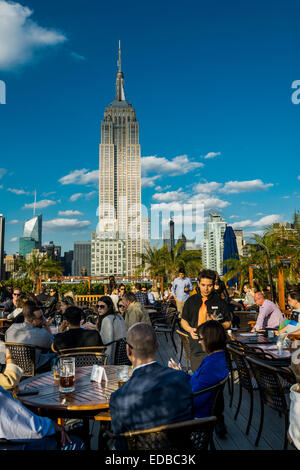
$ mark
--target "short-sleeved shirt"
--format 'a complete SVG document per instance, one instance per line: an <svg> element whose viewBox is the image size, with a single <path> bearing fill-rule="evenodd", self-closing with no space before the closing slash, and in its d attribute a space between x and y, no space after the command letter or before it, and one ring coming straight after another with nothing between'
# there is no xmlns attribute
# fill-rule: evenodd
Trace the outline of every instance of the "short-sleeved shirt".
<svg viewBox="0 0 300 470"><path fill-rule="evenodd" d="M279 324L283 319L283 315L280 309L275 303L271 301L266 299L263 303L259 308L259 314L255 325L255 329L258 330L268 328L278 328Z"/></svg>
<svg viewBox="0 0 300 470"><path fill-rule="evenodd" d="M80 328L72 328L62 333L59 333L54 336L54 341L52 347L52 349L56 352L63 349L76 348L82 347L103 346L103 343L100 335L97 330L89 330L85 329L78 327Z"/></svg>
<svg viewBox="0 0 300 470"><path fill-rule="evenodd" d="M228 306L226 302L222 299L219 296L216 292L212 292L209 296L206 303L207 309L207 313L211 315L214 314L218 317L217 318L220 323L231 321L232 317ZM186 320L192 328L197 328L198 324L199 310L203 302L201 294L198 293L188 298L185 303L183 309L182 315L182 319ZM198 341L194 339L189 335L189 339L190 345L191 355L195 356L203 352L202 348Z"/></svg>

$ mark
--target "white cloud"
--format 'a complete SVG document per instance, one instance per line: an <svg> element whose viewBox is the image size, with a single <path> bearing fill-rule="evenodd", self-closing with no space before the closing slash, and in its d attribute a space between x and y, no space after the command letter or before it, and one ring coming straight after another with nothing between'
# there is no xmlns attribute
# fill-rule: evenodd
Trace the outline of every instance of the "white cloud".
<svg viewBox="0 0 300 470"><path fill-rule="evenodd" d="M8 70L27 63L31 60L36 52L41 49L50 46L54 46L66 41L66 37L58 31L45 28L40 26L30 18L33 14L33 10L16 2L11 1L1 0L0 3L0 68L4 70Z"/></svg>
<svg viewBox="0 0 300 470"><path fill-rule="evenodd" d="M9 240L11 242L17 242L18 238L19 237L14 237Z"/></svg>
<svg viewBox="0 0 300 470"><path fill-rule="evenodd" d="M201 158L208 159L214 158L216 157L222 154L220 153L222 152L211 152L207 153L204 157Z"/></svg>
<svg viewBox="0 0 300 470"><path fill-rule="evenodd" d="M56 191L52 191L47 193L46 192L42 193L42 196L47 197L51 195L56 194Z"/></svg>
<svg viewBox="0 0 300 470"><path fill-rule="evenodd" d="M97 191L92 191L88 193L76 193L72 195L69 199L72 202L74 202L78 200L78 199L83 197L88 200L92 198L96 193L97 195Z"/></svg>
<svg viewBox="0 0 300 470"><path fill-rule="evenodd" d="M232 181L226 182L223 188L219 190L220 192L228 194L232 194L246 192L265 190L275 185L271 183L266 184L261 181L263 180L257 179L256 180L242 181Z"/></svg>
<svg viewBox="0 0 300 470"><path fill-rule="evenodd" d="M169 160L164 157L160 157L152 156L142 157L142 174L144 175L148 173L166 173L170 176L175 176L185 174L196 169L196 168L203 167L203 163L196 162L190 161L187 155L183 155L181 156L177 156L171 160Z"/></svg>
<svg viewBox="0 0 300 470"><path fill-rule="evenodd" d="M155 193L152 197L154 200L162 202L169 202L178 201L182 202L188 198L188 197L189 196L182 192L181 188L180 188L176 191L171 191L164 193Z"/></svg>
<svg viewBox="0 0 300 470"><path fill-rule="evenodd" d="M5 174L7 173L7 170L3 168L0 168L0 180L4 175Z"/></svg>
<svg viewBox="0 0 300 470"><path fill-rule="evenodd" d="M67 210L65 211L59 211L58 214L60 216L67 216L65 217L74 216L81 216L84 214L79 211L75 210Z"/></svg>
<svg viewBox="0 0 300 470"><path fill-rule="evenodd" d="M252 226L253 225L253 221L249 220L245 220L233 223L232 225L233 229L240 229Z"/></svg>
<svg viewBox="0 0 300 470"><path fill-rule="evenodd" d="M224 208L230 205L231 204L227 201L222 200L216 197L208 197L207 194L196 194L188 201L191 202L199 202L204 204L204 208L205 210L218 209Z"/></svg>
<svg viewBox="0 0 300 470"><path fill-rule="evenodd" d="M14 219L12 220L7 222L7 224L13 224L11 225L16 224L20 223L20 221L16 219Z"/></svg>
<svg viewBox="0 0 300 470"><path fill-rule="evenodd" d="M9 188L8 187L7 191L11 192L17 195L28 195L32 194L29 192L25 192L27 191L17 189Z"/></svg>
<svg viewBox="0 0 300 470"><path fill-rule="evenodd" d="M253 223L253 226L263 226L270 225L277 222L281 219L281 216L277 214L274 214L270 215L263 217L257 221Z"/></svg>
<svg viewBox="0 0 300 470"><path fill-rule="evenodd" d="M26 204L21 208L24 209L33 209L35 204L35 208L38 209L43 209L52 205L55 205L56 203L56 201L50 200L41 200L41 201L34 203Z"/></svg>
<svg viewBox="0 0 300 470"><path fill-rule="evenodd" d="M213 182L208 182L204 183L199 183L195 186L194 190L201 193L211 193L216 191L222 186L221 183Z"/></svg>
<svg viewBox="0 0 300 470"><path fill-rule="evenodd" d="M161 177L159 176L161 175L154 175L156 176L148 177L142 177L141 180L141 184L142 188L152 187L156 186L155 185L154 181Z"/></svg>
<svg viewBox="0 0 300 470"><path fill-rule="evenodd" d="M72 51L70 54L71 57L78 61L85 61L86 59L87 58L77 53Z"/></svg>
<svg viewBox="0 0 300 470"><path fill-rule="evenodd" d="M228 218L233 219L238 218L240 217L236 215L232 215Z"/></svg>
<svg viewBox="0 0 300 470"><path fill-rule="evenodd" d="M43 222L43 229L47 230L48 231L69 231L71 230L83 228L89 226L91 222L86 220L87 221L81 221L77 219L73 219L57 218L47 221Z"/></svg>
<svg viewBox="0 0 300 470"><path fill-rule="evenodd" d="M73 171L67 175L59 179L59 182L64 185L74 184L79 185L85 185L98 183L99 179L99 172L98 170L90 171L89 170L84 168L84 169L79 170L75 170Z"/></svg>

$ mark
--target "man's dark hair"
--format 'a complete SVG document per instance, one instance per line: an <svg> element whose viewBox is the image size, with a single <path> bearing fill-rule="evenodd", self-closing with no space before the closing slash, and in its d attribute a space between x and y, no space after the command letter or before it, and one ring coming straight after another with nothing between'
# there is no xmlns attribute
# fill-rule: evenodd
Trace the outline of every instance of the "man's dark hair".
<svg viewBox="0 0 300 470"><path fill-rule="evenodd" d="M200 282L201 279L205 278L210 279L215 283L216 277L216 272L212 270L208 269L202 269L198 274L198 278L196 279Z"/></svg>
<svg viewBox="0 0 300 470"><path fill-rule="evenodd" d="M128 292L126 291L123 296L124 299L131 303L136 302L137 300L135 294L131 292Z"/></svg>
<svg viewBox="0 0 300 470"><path fill-rule="evenodd" d="M226 334L222 324L215 320L210 320L204 323L203 323L198 327L196 332L198 336L203 338L204 345L207 353L212 353L218 350L224 350L226 343Z"/></svg>
<svg viewBox="0 0 300 470"><path fill-rule="evenodd" d="M34 312L40 310L41 308L35 302L31 301L26 301L23 306L22 311L23 317L24 315L24 320L28 320L26 321L31 322L35 319Z"/></svg>
<svg viewBox="0 0 300 470"><path fill-rule="evenodd" d="M139 292L141 289L141 284L140 283L136 283L135 286L135 287Z"/></svg>
<svg viewBox="0 0 300 470"><path fill-rule="evenodd" d="M79 308L75 306L69 306L65 311L63 318L69 322L71 326L79 326L82 316L82 310Z"/></svg>
<svg viewBox="0 0 300 470"><path fill-rule="evenodd" d="M185 274L185 269L184 268L180 268L178 272L181 273Z"/></svg>
<svg viewBox="0 0 300 470"><path fill-rule="evenodd" d="M142 360L151 357L155 356L157 345L157 339L155 331L153 327L145 323L140 322L133 325L129 328L126 339L128 343L129 349L131 346L134 351L135 356Z"/></svg>
<svg viewBox="0 0 300 470"><path fill-rule="evenodd" d="M300 302L300 286L293 286L288 292L288 293L293 300L297 300L297 302Z"/></svg>

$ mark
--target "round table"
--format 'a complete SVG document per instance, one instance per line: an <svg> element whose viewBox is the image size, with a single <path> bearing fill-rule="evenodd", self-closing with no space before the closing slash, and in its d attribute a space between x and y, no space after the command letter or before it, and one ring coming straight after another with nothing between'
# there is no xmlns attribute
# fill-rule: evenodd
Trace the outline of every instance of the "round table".
<svg viewBox="0 0 300 470"><path fill-rule="evenodd" d="M54 418L84 418L93 417L98 414L101 410L109 410L109 401L111 393L118 389L118 377L117 372L127 367L130 377L132 373L131 366L121 365L107 365L103 366L107 376L107 382L97 383L90 380L92 370L92 366L76 368L75 377L75 391L67 394L59 392L59 382L54 380L53 373L51 372L44 373L22 381L19 386L19 390L34 389L40 392L36 395L20 396L19 398L25 406L31 409L38 410L38 414Z"/></svg>

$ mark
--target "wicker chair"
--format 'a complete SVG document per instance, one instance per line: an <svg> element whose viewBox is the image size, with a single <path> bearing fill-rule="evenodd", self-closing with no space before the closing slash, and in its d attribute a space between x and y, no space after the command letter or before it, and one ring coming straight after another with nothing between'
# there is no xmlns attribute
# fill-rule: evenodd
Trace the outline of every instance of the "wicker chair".
<svg viewBox="0 0 300 470"><path fill-rule="evenodd" d="M289 420L289 410L285 396L285 390L282 384L281 378L290 383L291 385L296 382L295 378L291 370L281 369L270 365L265 361L248 356L246 358L252 370L258 385L260 397L261 412L260 416L261 416L259 429L255 444L256 447L259 442L263 426L264 416L264 405L268 406L280 413L284 414L285 419L284 450L287 448L288 440L287 435Z"/></svg>
<svg viewBox="0 0 300 470"><path fill-rule="evenodd" d="M121 338L121 339L114 341L115 345L115 351L114 358L112 364L117 365L130 365L131 367L131 363L129 360L127 356L126 347L126 340L125 338ZM113 343L108 343L111 344Z"/></svg>
<svg viewBox="0 0 300 470"><path fill-rule="evenodd" d="M146 429L133 431L129 431L123 434L115 435L108 431L105 432L104 437L106 438L125 441L127 445L127 449L131 451L142 450L168 450L166 451L177 450L186 451L190 450L194 451L207 450L211 441L214 425L216 421L216 416L198 419Z"/></svg>
<svg viewBox="0 0 300 470"><path fill-rule="evenodd" d="M188 372L191 368L190 350L189 337L188 333L182 330L178 329L176 331L180 339L181 343L181 348L179 362L181 361L183 351L185 352L186 364L186 371Z"/></svg>
<svg viewBox="0 0 300 470"><path fill-rule="evenodd" d="M33 377L36 371L35 362L35 352L38 348L36 346L28 344L24 344L5 342L5 346L9 348L12 357L15 364L23 369L22 379L24 377Z"/></svg>
<svg viewBox="0 0 300 470"><path fill-rule="evenodd" d="M152 320L152 325L156 333L158 334L162 333L165 334L166 339L168 342L168 337L167 335L169 334L173 344L176 354L177 352L177 347L174 338L174 334L176 329L179 325L178 313L176 309L172 309L171 312L166 313L166 315L158 320Z"/></svg>
<svg viewBox="0 0 300 470"><path fill-rule="evenodd" d="M226 377L214 385L193 393L194 400L197 396L204 394L208 392L215 392L215 393L212 405L210 411L210 415L212 416L216 416L216 411L217 403L221 393L223 392L224 388L225 385L228 380L229 376L226 376ZM215 450L215 447L213 439L213 433L211 437L210 448L211 450Z"/></svg>
<svg viewBox="0 0 300 470"><path fill-rule="evenodd" d="M83 347L79 348L63 349L59 351L58 359L65 357L75 357L75 367L80 367L96 365L106 365L107 363L108 357L105 353L105 347L101 346L95 347Z"/></svg>

